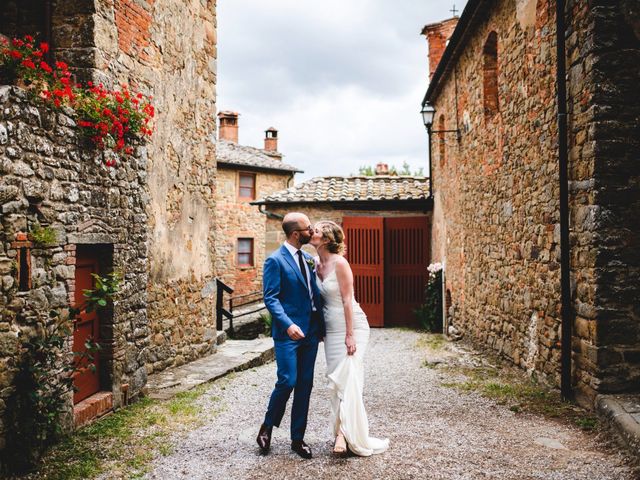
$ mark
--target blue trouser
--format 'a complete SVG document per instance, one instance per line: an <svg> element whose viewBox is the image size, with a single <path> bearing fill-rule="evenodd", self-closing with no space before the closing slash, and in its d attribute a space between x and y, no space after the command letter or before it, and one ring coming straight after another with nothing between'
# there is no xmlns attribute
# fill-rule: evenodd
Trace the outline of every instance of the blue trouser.
<svg viewBox="0 0 640 480"><path fill-rule="evenodd" d="M306 429L310 396L313 384L314 369L318 346L318 336L314 334L297 341L291 339L274 341L278 378L270 399L264 422L266 426L279 426L284 415L287 402L292 391L294 391L294 396L292 408L291 431L291 440L303 440Z"/></svg>

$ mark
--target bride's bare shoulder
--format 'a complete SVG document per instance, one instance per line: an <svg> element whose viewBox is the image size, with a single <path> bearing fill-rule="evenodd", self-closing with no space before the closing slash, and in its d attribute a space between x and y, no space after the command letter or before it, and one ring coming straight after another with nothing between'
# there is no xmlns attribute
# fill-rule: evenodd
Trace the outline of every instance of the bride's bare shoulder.
<svg viewBox="0 0 640 480"><path fill-rule="evenodd" d="M336 260L335 267L339 270L343 270L350 269L350 266L348 261L343 256L339 256Z"/></svg>

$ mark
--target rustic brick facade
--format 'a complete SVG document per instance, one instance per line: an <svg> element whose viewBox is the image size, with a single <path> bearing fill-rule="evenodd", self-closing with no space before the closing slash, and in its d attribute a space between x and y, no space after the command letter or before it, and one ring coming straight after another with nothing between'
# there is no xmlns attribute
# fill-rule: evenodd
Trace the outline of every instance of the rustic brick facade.
<svg viewBox="0 0 640 480"><path fill-rule="evenodd" d="M191 3L187 6L179 0L119 0L97 5L95 34L97 79L106 74L108 79L132 83L153 97L157 112L156 129L149 145L148 193L149 237L148 329L143 336L145 363L149 373L192 360L215 350L216 340L215 320L212 315L215 268L215 199L216 63L217 51L215 0Z"/></svg>
<svg viewBox="0 0 640 480"><path fill-rule="evenodd" d="M546 1L522 0L515 2L469 2L474 8L480 3L485 13L475 18L456 45L455 54L427 98L436 110L433 130L460 129L460 141L454 133L432 134L432 159L434 200L433 258L446 263L446 287L453 303L448 313L454 324L479 344L486 345L526 369L539 372L555 383L559 383L560 349L560 299L559 198L555 74L555 3ZM567 56L568 60L571 258L573 304L576 314L573 344L574 382L579 400L588 405L596 393L639 389L640 385L640 346L638 224L630 220L638 207L638 144L632 132L637 126L638 102L628 102L640 74L632 66L640 54L637 14L628 2L613 6L602 2L572 1L567 5Z"/></svg>
<svg viewBox="0 0 640 480"><path fill-rule="evenodd" d="M256 206L250 205L251 199L244 199L238 197L239 172L253 173L249 169L233 168L226 166L218 168L216 199L217 212L216 229L216 270L220 279L235 290L234 295L240 295L262 289L262 269L265 258L265 243L268 236L266 232L266 217ZM256 196L260 197L287 188L293 175L289 172L272 172L254 171L256 186ZM239 238L251 238L254 242L254 251L253 266L242 267L237 265L237 247Z"/></svg>

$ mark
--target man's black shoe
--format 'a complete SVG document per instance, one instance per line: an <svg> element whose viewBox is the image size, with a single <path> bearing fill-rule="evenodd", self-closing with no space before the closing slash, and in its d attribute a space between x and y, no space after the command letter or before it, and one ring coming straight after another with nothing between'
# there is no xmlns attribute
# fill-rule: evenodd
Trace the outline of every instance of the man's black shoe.
<svg viewBox="0 0 640 480"><path fill-rule="evenodd" d="M266 454L269 452L272 432L272 427L262 424L261 426L256 440L258 445L260 448L262 454Z"/></svg>
<svg viewBox="0 0 640 480"><path fill-rule="evenodd" d="M291 445L291 449L300 456L305 459L312 459L312 452L309 446L302 440L298 440L296 441L292 441Z"/></svg>

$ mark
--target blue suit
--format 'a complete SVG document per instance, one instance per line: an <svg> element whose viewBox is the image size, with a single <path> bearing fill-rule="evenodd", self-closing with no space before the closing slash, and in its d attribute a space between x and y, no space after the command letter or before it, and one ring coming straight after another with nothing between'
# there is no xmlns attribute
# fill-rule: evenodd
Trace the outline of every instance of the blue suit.
<svg viewBox="0 0 640 480"><path fill-rule="evenodd" d="M272 317L272 335L274 342L278 378L270 399L264 422L266 426L279 426L285 411L286 404L292 391L294 391L294 398L292 407L291 440L303 440L306 428L310 394L312 389L315 363L319 340L324 337L325 331L321 295L316 284L314 270L310 267L311 275L310 282L313 293L313 303L297 262L284 245L265 260L263 276L264 302ZM298 340L291 340L286 331L292 324L296 324L304 332L305 338ZM302 252L306 262L312 260L310 256Z"/></svg>

